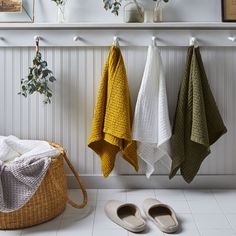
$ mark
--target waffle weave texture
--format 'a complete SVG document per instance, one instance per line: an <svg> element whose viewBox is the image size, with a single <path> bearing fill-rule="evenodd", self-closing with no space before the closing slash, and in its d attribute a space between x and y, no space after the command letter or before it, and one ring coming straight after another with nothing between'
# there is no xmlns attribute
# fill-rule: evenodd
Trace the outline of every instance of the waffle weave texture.
<svg viewBox="0 0 236 236"><path fill-rule="evenodd" d="M173 148L173 156L172 169L170 174L170 178L174 177L180 168L180 170L185 181L189 183L192 182L198 171L203 161L210 153L210 146L216 142L227 130L224 124L214 98L208 83L199 48L194 48L192 45L188 50L187 60L185 74L181 84L177 105L174 123L172 140Z"/></svg>
<svg viewBox="0 0 236 236"><path fill-rule="evenodd" d="M115 165L116 156L119 151L121 151L123 158L133 166L136 171L139 169L136 148L136 142L132 140L132 114L130 97L127 76L122 54L119 48L113 45L110 50L109 55L105 64L103 71L97 98L95 110L90 137L87 145L96 152L101 157L101 166L104 177L109 176Z"/></svg>

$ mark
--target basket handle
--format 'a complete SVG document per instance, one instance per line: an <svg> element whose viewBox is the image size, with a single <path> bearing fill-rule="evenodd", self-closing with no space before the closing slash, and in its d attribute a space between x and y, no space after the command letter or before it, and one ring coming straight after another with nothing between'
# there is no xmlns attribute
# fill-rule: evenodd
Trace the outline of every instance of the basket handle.
<svg viewBox="0 0 236 236"><path fill-rule="evenodd" d="M70 205L75 208L79 209L83 208L87 205L88 201L88 195L85 187L81 179L80 178L79 174L75 169L73 165L67 156L66 152L62 153L64 154L63 156L68 166L71 170L74 176L78 182L80 186L81 190L83 194L83 202L80 204L78 204L73 201L67 196L67 200Z"/></svg>

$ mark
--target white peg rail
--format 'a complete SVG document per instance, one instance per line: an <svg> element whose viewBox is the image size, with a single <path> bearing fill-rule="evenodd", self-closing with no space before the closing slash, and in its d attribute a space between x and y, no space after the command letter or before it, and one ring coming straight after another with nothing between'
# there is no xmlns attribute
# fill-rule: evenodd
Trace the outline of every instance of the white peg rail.
<svg viewBox="0 0 236 236"><path fill-rule="evenodd" d="M167 46L171 47L176 46L188 46L191 38L195 38L199 46L213 47L218 46L227 47L236 46L236 24L216 23L191 23L171 23L149 24L90 24L85 24L0 24L0 47L27 47L34 46L35 36L39 36L41 46L50 47L56 47L61 46L70 47L107 46L111 45L116 36L119 41L120 46L147 46L152 42L152 38L154 35L157 46Z"/></svg>

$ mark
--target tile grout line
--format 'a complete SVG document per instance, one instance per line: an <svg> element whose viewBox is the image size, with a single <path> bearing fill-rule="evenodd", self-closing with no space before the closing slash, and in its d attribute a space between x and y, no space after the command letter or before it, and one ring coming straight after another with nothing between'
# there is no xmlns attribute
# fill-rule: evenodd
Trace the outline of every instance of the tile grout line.
<svg viewBox="0 0 236 236"><path fill-rule="evenodd" d="M62 224L63 219L64 219L65 214L64 214L68 205L67 204L69 203L66 203L66 207L64 211L61 215L61 218L58 225L56 232L56 236L57 236L59 231ZM71 189L68 189L69 192ZM68 193L67 192L67 194L68 194Z"/></svg>
<svg viewBox="0 0 236 236"><path fill-rule="evenodd" d="M98 197L98 195L99 189L96 189L96 198L95 203L96 201L95 205L94 214L93 220L92 231L92 236L93 236L94 232L95 221L97 209Z"/></svg>
<svg viewBox="0 0 236 236"><path fill-rule="evenodd" d="M185 190L182 189L184 197L186 201L188 206L191 213L192 218L196 227L197 231L199 234L199 236L201 236L202 235L199 228L197 224L193 213L188 200L185 193Z"/></svg>
<svg viewBox="0 0 236 236"><path fill-rule="evenodd" d="M218 201L214 193L213 192L212 188L211 190L210 190L217 204L220 209L222 214L226 219L230 226L233 232L235 233L235 231L233 227L225 213Z"/></svg>
<svg viewBox="0 0 236 236"><path fill-rule="evenodd" d="M60 218L59 224L58 224L56 232L56 236L57 236L59 231L62 224L62 223L64 212L63 212Z"/></svg>
<svg viewBox="0 0 236 236"><path fill-rule="evenodd" d="M158 199L156 193L155 189L153 189L155 198Z"/></svg>

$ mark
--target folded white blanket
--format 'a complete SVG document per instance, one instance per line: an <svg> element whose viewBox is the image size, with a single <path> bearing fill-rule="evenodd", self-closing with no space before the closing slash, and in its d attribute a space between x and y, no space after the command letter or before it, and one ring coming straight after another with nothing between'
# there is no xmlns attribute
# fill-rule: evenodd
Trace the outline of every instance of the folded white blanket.
<svg viewBox="0 0 236 236"><path fill-rule="evenodd" d="M159 49L155 46L149 46L147 60L140 90L139 92L135 111L133 127L133 139L137 141L138 145L138 154L142 160L146 163L146 175L148 179L155 170L155 163L162 159L162 165L164 164L168 168L170 168L171 164L170 154L171 156L171 150L169 141L172 135L170 122L169 118L168 107L165 78ZM163 157L167 157L164 160Z"/></svg>
<svg viewBox="0 0 236 236"><path fill-rule="evenodd" d="M15 161L19 160L17 159L23 160L24 158L28 158L33 156L38 158L43 157L51 157L59 155L59 151L51 146L48 142L44 141L34 140L21 140L14 136L7 136L9 137L0 136L0 160L4 162Z"/></svg>
<svg viewBox="0 0 236 236"><path fill-rule="evenodd" d="M36 191L40 185L46 174L51 162L51 157L57 157L60 153L59 151L51 146L45 141L41 141L21 140L13 136L7 137L0 137L0 155L1 159L0 164L0 212L11 212L16 210L24 206L30 199Z"/></svg>
<svg viewBox="0 0 236 236"><path fill-rule="evenodd" d="M19 156L19 153L15 151L6 143L6 139L15 139L15 137L13 136L6 137L2 136L0 136L0 161L9 161Z"/></svg>

